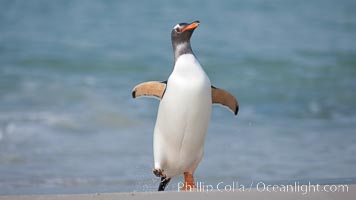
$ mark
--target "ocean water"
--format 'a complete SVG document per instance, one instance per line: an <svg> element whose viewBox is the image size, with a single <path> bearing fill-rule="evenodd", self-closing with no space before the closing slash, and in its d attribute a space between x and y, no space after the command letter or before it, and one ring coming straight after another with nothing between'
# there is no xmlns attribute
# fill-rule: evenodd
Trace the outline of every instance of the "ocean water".
<svg viewBox="0 0 356 200"><path fill-rule="evenodd" d="M205 155L196 172L196 179L207 184L234 181L246 183L255 181L278 182L297 180L327 182L355 182L356 170L356 2L352 0L321 0L299 1L286 0L210 1L87 1L83 0L67 1L0 1L0 194L90 193L107 192L156 191L159 181L151 172L153 166L152 139L155 119L159 101L149 99L131 99L131 89L138 83L151 80L166 80L172 70L173 58L169 33L176 23L200 20L201 24L192 37L193 49L213 84L229 91L239 99L240 113L236 118L226 109L214 106L211 122L206 140ZM177 177L168 187L174 191L182 177Z"/></svg>

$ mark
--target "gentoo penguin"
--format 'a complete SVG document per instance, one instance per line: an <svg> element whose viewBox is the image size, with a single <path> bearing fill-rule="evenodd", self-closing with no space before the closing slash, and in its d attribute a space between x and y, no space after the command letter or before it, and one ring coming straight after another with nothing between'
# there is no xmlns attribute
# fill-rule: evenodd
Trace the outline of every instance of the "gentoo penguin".
<svg viewBox="0 0 356 200"><path fill-rule="evenodd" d="M212 104L218 104L228 107L236 116L238 111L238 103L235 97L226 91L212 86L208 77L201 66L191 48L190 39L194 31L199 25L199 20L189 24L185 23L176 24L171 33L171 39L174 52L174 67L172 72L167 81L160 82L156 81L152 81L139 84L133 88L132 93L133 98L145 96L158 98L160 101L154 132L154 167L153 172L156 176L161 177L161 181L158 190L163 191L172 177L180 174L184 174L185 183L180 190L191 190L196 189L193 174L202 157L204 149L205 138L211 115Z"/></svg>

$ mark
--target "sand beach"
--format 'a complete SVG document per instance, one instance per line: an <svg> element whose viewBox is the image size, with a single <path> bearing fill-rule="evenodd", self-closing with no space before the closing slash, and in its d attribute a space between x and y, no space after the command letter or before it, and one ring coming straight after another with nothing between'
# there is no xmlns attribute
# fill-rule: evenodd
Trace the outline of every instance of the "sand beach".
<svg viewBox="0 0 356 200"><path fill-rule="evenodd" d="M0 200L92 200L118 200L116 199L125 200L147 200L151 199L158 200L165 200L169 199L176 200L185 199L183 200L198 199L206 199L211 200L218 199L222 200L231 199L240 199L261 200L259 199L270 200L295 199L302 200L306 199L315 200L319 199L328 200L343 200L354 199L356 195L356 183L351 185L334 185L328 191L315 191L311 190L306 193L301 191L297 192L287 191L262 191L255 188L251 190L243 191L226 192L215 190L211 192L181 192L177 191L155 192L141 192L119 193L106 193L84 194L73 194L45 195L0 196ZM343 190L333 191L337 188L344 188ZM319 189L323 190L323 186Z"/></svg>

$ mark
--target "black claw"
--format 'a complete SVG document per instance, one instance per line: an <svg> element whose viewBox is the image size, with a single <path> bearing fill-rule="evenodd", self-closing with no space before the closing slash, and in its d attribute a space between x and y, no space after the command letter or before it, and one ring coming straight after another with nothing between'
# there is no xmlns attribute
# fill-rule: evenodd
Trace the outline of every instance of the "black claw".
<svg viewBox="0 0 356 200"><path fill-rule="evenodd" d="M165 177L164 173L163 175L163 170L161 169L154 169L153 172L154 175L158 177Z"/></svg>
<svg viewBox="0 0 356 200"><path fill-rule="evenodd" d="M171 178L167 178L161 177L161 180L159 186L158 191L164 191L168 183L170 182Z"/></svg>

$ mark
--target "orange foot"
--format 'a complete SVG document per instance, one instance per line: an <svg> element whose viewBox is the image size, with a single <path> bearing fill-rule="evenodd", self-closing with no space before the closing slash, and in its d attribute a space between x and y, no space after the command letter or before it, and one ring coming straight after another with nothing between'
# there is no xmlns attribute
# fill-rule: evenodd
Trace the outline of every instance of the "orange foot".
<svg viewBox="0 0 356 200"><path fill-rule="evenodd" d="M180 188L180 190L189 191L194 191L198 188L196 188L194 179L193 175L187 172L184 172L184 177L185 181L184 185Z"/></svg>

